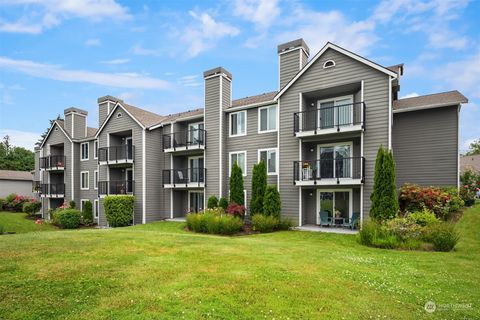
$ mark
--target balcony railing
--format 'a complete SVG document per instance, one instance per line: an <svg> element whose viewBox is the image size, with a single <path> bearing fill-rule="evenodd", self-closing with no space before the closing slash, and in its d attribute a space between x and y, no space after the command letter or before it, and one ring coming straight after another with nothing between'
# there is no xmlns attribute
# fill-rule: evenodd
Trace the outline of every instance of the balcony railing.
<svg viewBox="0 0 480 320"><path fill-rule="evenodd" d="M185 186L205 186L206 174L206 168L189 168L187 169L167 169L163 170L163 185Z"/></svg>
<svg viewBox="0 0 480 320"><path fill-rule="evenodd" d="M49 156L41 157L39 160L40 169L51 170L63 170L65 169L66 157L63 155L51 155Z"/></svg>
<svg viewBox="0 0 480 320"><path fill-rule="evenodd" d="M206 130L202 129L189 129L191 130L181 131L163 135L163 150L170 149L175 149L179 148L186 149L193 148L197 149L206 146Z"/></svg>
<svg viewBox="0 0 480 320"><path fill-rule="evenodd" d="M98 149L98 163L105 162L110 164L132 162L134 161L135 153L135 146L131 145L121 145L119 146L103 147Z"/></svg>
<svg viewBox="0 0 480 320"><path fill-rule="evenodd" d="M330 129L336 130L338 132L348 128L359 125L364 129L365 127L365 106L364 102L359 102L357 103L319 108L311 110L294 113L294 135L300 132L313 131L315 135L323 130Z"/></svg>
<svg viewBox="0 0 480 320"><path fill-rule="evenodd" d="M41 191L41 186L40 181L32 181L32 193L40 193Z"/></svg>
<svg viewBox="0 0 480 320"><path fill-rule="evenodd" d="M331 159L326 159L307 161L295 161L293 169L294 183L301 181L309 181L315 184L320 181L325 182L331 181L329 182L339 183L348 180L359 180L363 182L365 175L365 159L362 157L345 157L347 158Z"/></svg>
<svg viewBox="0 0 480 320"><path fill-rule="evenodd" d="M41 184L40 187L40 193L44 196L59 197L63 197L65 193L65 184L63 183L58 183L54 184Z"/></svg>
<svg viewBox="0 0 480 320"><path fill-rule="evenodd" d="M98 195L115 195L130 194L134 194L135 181L131 180L112 180L108 181L98 181Z"/></svg>

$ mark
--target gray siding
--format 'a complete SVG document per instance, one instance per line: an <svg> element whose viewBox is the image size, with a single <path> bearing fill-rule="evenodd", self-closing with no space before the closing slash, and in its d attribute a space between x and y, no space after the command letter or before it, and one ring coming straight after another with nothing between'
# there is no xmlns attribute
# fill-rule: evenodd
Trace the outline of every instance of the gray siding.
<svg viewBox="0 0 480 320"><path fill-rule="evenodd" d="M0 198L4 198L10 194L14 193L20 195L32 197L33 196L32 189L32 181L24 180L5 180L1 179L0 182Z"/></svg>
<svg viewBox="0 0 480 320"><path fill-rule="evenodd" d="M83 116L78 114L74 114L73 117L74 125L73 130L74 128L73 137L75 139L82 139L86 137L86 116Z"/></svg>
<svg viewBox="0 0 480 320"><path fill-rule="evenodd" d="M300 67L304 65L304 58L303 50L297 49L280 55L280 76L279 74L280 80L280 88L283 88L295 75L300 69Z"/></svg>
<svg viewBox="0 0 480 320"><path fill-rule="evenodd" d="M428 186L432 185L439 186L457 186L458 168L458 106L399 113L394 114L393 131L393 150L396 163L396 182L399 187L405 183L413 183Z"/></svg>
<svg viewBox="0 0 480 320"><path fill-rule="evenodd" d="M77 169L75 173L76 189L78 193L76 198L77 206L80 210L81 206L81 199L90 200L94 205L94 200L98 198L98 191L94 184L94 171L97 170L98 164L98 160L94 158L94 140L90 140L92 141L87 141L89 145L89 160L80 161L80 144L78 143L75 144L75 154L79 153L78 154L78 164ZM81 171L89 171L89 190L80 190L81 182ZM80 118L80 116L75 116L75 118Z"/></svg>
<svg viewBox="0 0 480 320"><path fill-rule="evenodd" d="M370 201L369 197L372 190L374 162L379 145L388 145L388 102L389 80L387 75L365 65L333 50L329 49L292 86L280 97L280 191L282 198L282 215L298 221L299 207L299 194L298 187L293 186L292 179L292 171L293 161L298 160L299 154L299 139L292 136L293 128L293 113L299 111L299 93L308 92L330 87L339 86L344 84L364 81L364 98L366 105L366 130L364 134L364 156L366 160L366 178L364 188L364 215L368 214L370 207ZM336 60L336 67L328 69L322 68L324 62L330 59Z"/></svg>

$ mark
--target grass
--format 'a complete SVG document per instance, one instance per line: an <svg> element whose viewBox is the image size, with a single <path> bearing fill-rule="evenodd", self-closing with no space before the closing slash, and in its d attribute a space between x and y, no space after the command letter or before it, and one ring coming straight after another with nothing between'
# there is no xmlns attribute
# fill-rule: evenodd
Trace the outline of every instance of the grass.
<svg viewBox="0 0 480 320"><path fill-rule="evenodd" d="M35 224L35 220L27 219L27 214L23 213L7 212L0 212L0 226L3 226L5 232L9 232L24 233L40 231L50 231L57 230L57 228L49 224L44 223L40 224ZM0 238L3 240L6 238Z"/></svg>
<svg viewBox="0 0 480 320"><path fill-rule="evenodd" d="M223 237L190 233L183 230L181 223L163 222L118 229L94 229L20 234L0 237L0 319L266 319L438 319L479 319L480 284L480 205L466 211L458 224L462 237L456 251L451 253L386 250L365 247L358 244L354 236L322 233L298 232L285 232L239 237ZM432 314L425 313L424 306L428 300L437 303L437 310Z"/></svg>

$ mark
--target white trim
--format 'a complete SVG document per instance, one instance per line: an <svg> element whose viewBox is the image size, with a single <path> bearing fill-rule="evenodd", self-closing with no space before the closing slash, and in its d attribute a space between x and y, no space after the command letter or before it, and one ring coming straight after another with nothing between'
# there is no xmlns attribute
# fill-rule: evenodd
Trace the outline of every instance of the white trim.
<svg viewBox="0 0 480 320"><path fill-rule="evenodd" d="M257 163L259 163L261 159L261 152L267 152L267 163L265 163L267 171L267 175L269 176L278 175L278 166L279 168L278 159L279 161L278 152L278 148L276 147L272 148L266 148L258 149L257 154L258 158L257 159ZM275 172L268 172L268 152L274 151L275 153Z"/></svg>
<svg viewBox="0 0 480 320"><path fill-rule="evenodd" d="M220 77L219 80L220 85L219 88L219 143L219 193L220 197L222 195L223 185L223 163L222 159L223 155L223 86L222 77ZM230 131L229 129L229 133L230 135Z"/></svg>
<svg viewBox="0 0 480 320"><path fill-rule="evenodd" d="M191 193L202 193L203 195L203 199L205 200L205 194L204 190L187 190L188 194L188 198L187 203L188 210L190 210L191 206L191 204L190 197ZM203 204L203 208L200 209L203 209L199 211L203 211L205 208L205 202Z"/></svg>
<svg viewBox="0 0 480 320"><path fill-rule="evenodd" d="M40 144L40 148L44 148L43 147L49 136L56 124L58 126L65 136L71 143L72 141L72 140L68 134L65 131L57 122L57 120L56 119L50 128L47 134L43 140L41 146Z"/></svg>
<svg viewBox="0 0 480 320"><path fill-rule="evenodd" d="M247 121L248 123L247 116L247 111L245 110L241 110L241 111L229 113L229 137L231 138L245 136L247 135ZM232 135L231 133L232 127L232 117L234 114L238 114L240 113L245 113L245 124L244 133ZM220 124L222 123L221 121Z"/></svg>
<svg viewBox="0 0 480 320"><path fill-rule="evenodd" d="M328 59L330 60L325 61L323 65L323 69L325 69L332 68L336 66L336 64L334 60ZM329 62L333 63L333 65L327 66L326 65L327 63L331 63Z"/></svg>
<svg viewBox="0 0 480 320"><path fill-rule="evenodd" d="M227 80L231 82L233 80L231 79L230 79L228 75L222 72L220 73L216 73L206 77L204 77L204 80L206 80L216 77L221 76L225 78Z"/></svg>
<svg viewBox="0 0 480 320"><path fill-rule="evenodd" d="M75 120L74 117L75 113L72 113L72 114L71 118L72 116L71 131L71 135L73 139L74 136L74 132L75 134L74 127Z"/></svg>
<svg viewBox="0 0 480 320"><path fill-rule="evenodd" d="M100 210L100 208L99 199L94 199L93 208L93 218L99 220L100 216L99 212ZM97 207L98 205L98 209Z"/></svg>
<svg viewBox="0 0 480 320"><path fill-rule="evenodd" d="M143 129L145 129L145 126L138 121L133 115L118 102L117 102L112 110L108 115L101 126L98 130L95 136L95 138L99 138L98 137L105 126L109 120L115 112L114 112L117 107L121 107L139 126Z"/></svg>
<svg viewBox="0 0 480 320"><path fill-rule="evenodd" d="M83 206L84 208L83 202L91 201L88 199L80 199L80 210L83 214Z"/></svg>
<svg viewBox="0 0 480 320"><path fill-rule="evenodd" d="M356 127L353 123L354 117L354 109L353 105L354 101L354 95L352 94L350 95L338 96L326 99L317 100L316 102L317 106L316 105L317 114L316 114L318 126L319 126L319 131L323 130L325 130L320 128L321 121L320 118L321 113L320 112L320 107L322 103L327 102L333 102L333 107L338 106L343 106L337 104L338 99L339 100L343 100L350 99L352 104L351 111L351 123L348 125L344 125L341 127ZM334 115L333 124L335 131L338 130L334 127L338 121L337 116L338 118L338 112L333 111Z"/></svg>
<svg viewBox="0 0 480 320"><path fill-rule="evenodd" d="M433 104L421 106L405 108L394 110L393 109L393 113L400 113L414 111L418 111L432 109L444 107L448 107L453 106L461 103L455 102L451 102L449 103L445 103Z"/></svg>
<svg viewBox="0 0 480 320"><path fill-rule="evenodd" d="M90 152L89 149L89 142L84 142L80 144L80 161L88 161L89 159ZM87 158L83 158L83 145L87 145Z"/></svg>
<svg viewBox="0 0 480 320"><path fill-rule="evenodd" d="M297 46L297 47L285 49L285 50L278 53L279 58L282 55L292 52L296 50L300 50L304 51L307 56L308 56L308 54L304 48L303 46Z"/></svg>
<svg viewBox="0 0 480 320"><path fill-rule="evenodd" d="M317 224L320 224L319 214L320 210L320 193L323 192L332 192L333 194L333 209L335 212L335 192L349 192L349 219L353 218L352 217L353 211L353 190L352 188L346 189L323 189L319 188L321 189L317 189L316 196L316 220Z"/></svg>
<svg viewBox="0 0 480 320"><path fill-rule="evenodd" d="M459 140L460 134L460 116L461 106L459 103L458 107L457 118L457 192L461 191L460 190L460 138Z"/></svg>
<svg viewBox="0 0 480 320"><path fill-rule="evenodd" d="M377 64L362 57L338 46L332 43L328 42L312 59L311 61L296 74L294 78L292 78L274 98L275 101L280 97L308 70L319 58L328 49L332 49L337 51L353 59L365 64L390 76L397 78L397 73L394 72Z"/></svg>
<svg viewBox="0 0 480 320"><path fill-rule="evenodd" d="M389 98L388 105L388 149L391 150L392 150L392 116L393 118L392 109L392 77L389 77L389 95L388 100Z"/></svg>
<svg viewBox="0 0 480 320"><path fill-rule="evenodd" d="M93 143L93 149L94 147L93 154L93 159L98 159L98 149L99 143L98 139L95 139Z"/></svg>
<svg viewBox="0 0 480 320"><path fill-rule="evenodd" d="M228 177L230 177L231 173L232 165L231 156L234 154L239 154L243 153L244 155L244 159L245 169L244 171L242 167L242 173L244 177L247 176L247 172L248 168L247 163L247 151L245 150L241 151L235 151L229 152L229 170Z"/></svg>
<svg viewBox="0 0 480 320"><path fill-rule="evenodd" d="M278 130L277 135L277 140L278 156L280 161L280 124L279 116L277 116L277 126ZM279 160L278 166L277 182L277 186L279 193L280 191L280 162ZM280 115L280 100L279 98L277 106L278 110L278 115Z"/></svg>
<svg viewBox="0 0 480 320"><path fill-rule="evenodd" d="M269 123L270 109L271 108L275 107L276 119L278 118L278 105L274 104L272 105L271 105L260 107L257 109L258 117L258 134L262 134L266 133L277 132L278 127L277 123L278 121L276 120L275 124L276 128L274 129L261 130L261 110L266 109L267 111L267 128Z"/></svg>
<svg viewBox="0 0 480 320"><path fill-rule="evenodd" d="M75 199L75 195L74 190L75 192L74 183L74 176L75 170L74 163L75 165L74 156L74 145L75 144L71 143L71 158L70 162L71 166L71 200L73 200ZM67 190L63 191L66 192L66 191Z"/></svg>
<svg viewBox="0 0 480 320"><path fill-rule="evenodd" d="M363 226L364 214L364 198L363 200L364 192L364 186L362 183L360 186L360 230Z"/></svg>
<svg viewBox="0 0 480 320"><path fill-rule="evenodd" d="M361 229L363 225L364 209L364 184L361 184L360 189L360 227ZM361 133L360 144L361 144L360 149L361 158L363 159L364 153L364 132L362 129ZM364 102L364 80L361 80L361 101ZM362 107L361 109L362 123L364 123L365 116L364 112L364 108Z"/></svg>
<svg viewBox="0 0 480 320"><path fill-rule="evenodd" d="M97 170L94 170L93 181L94 186L94 190L98 190L99 173L98 167Z"/></svg>
<svg viewBox="0 0 480 320"><path fill-rule="evenodd" d="M80 190L89 190L90 183L89 178L89 171L80 171ZM87 187L82 187L83 181L83 174L86 173L87 175Z"/></svg>
<svg viewBox="0 0 480 320"><path fill-rule="evenodd" d="M143 128L142 133L142 224L146 224L146 130L147 129Z"/></svg>
<svg viewBox="0 0 480 320"><path fill-rule="evenodd" d="M302 188L298 188L299 190L299 225L300 227L303 223L303 219L302 196ZM301 161L302 161L302 156L303 140L301 139L299 139L299 151L298 160ZM299 92L299 112L302 112L303 106L303 93L301 92Z"/></svg>

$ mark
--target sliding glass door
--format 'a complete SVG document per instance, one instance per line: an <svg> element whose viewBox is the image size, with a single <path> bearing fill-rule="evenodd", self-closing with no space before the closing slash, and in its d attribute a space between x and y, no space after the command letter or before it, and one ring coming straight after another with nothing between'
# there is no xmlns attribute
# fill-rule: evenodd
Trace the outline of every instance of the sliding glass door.
<svg viewBox="0 0 480 320"><path fill-rule="evenodd" d="M330 145L318 145L317 177L318 179L345 178L352 178L352 143L344 143L346 144Z"/></svg>
<svg viewBox="0 0 480 320"><path fill-rule="evenodd" d="M318 123L319 129L325 129L332 128L338 126L342 126L349 125L353 124L353 96L346 96L344 97L340 97L323 100L318 101Z"/></svg>
<svg viewBox="0 0 480 320"><path fill-rule="evenodd" d="M320 222L320 212L326 212L330 218L342 219L348 222L352 215L352 190L318 190L317 197L317 206L318 210L317 215L317 224L321 223Z"/></svg>

